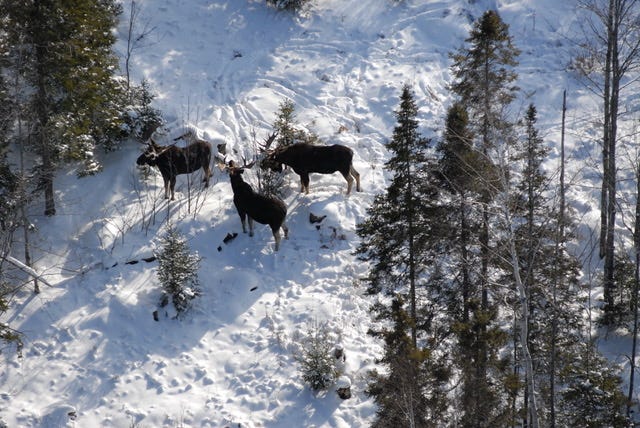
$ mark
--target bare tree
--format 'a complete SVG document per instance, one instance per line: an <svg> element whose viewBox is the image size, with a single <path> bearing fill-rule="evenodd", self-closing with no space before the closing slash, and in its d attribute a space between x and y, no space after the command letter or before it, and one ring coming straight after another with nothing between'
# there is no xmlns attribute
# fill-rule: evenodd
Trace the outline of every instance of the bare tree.
<svg viewBox="0 0 640 428"><path fill-rule="evenodd" d="M144 47L147 47L154 43L149 40L149 37L155 29L148 20L143 20L141 16L142 10L135 0L131 0L129 10L129 17L126 37L127 47L125 55L126 91L129 92L130 86L130 69L131 61L134 51Z"/></svg>
<svg viewBox="0 0 640 428"><path fill-rule="evenodd" d="M587 13L583 29L583 40L579 43L580 51L574 60L574 65L586 80L588 87L601 98L603 103L602 130L602 157L603 179L601 193L600 257L604 259L604 279L605 321L610 323L614 304L614 274L616 203L616 189L617 177L616 152L618 141L618 128L620 93L634 82L627 76L640 68L640 11L635 0L580 0L579 4Z"/></svg>

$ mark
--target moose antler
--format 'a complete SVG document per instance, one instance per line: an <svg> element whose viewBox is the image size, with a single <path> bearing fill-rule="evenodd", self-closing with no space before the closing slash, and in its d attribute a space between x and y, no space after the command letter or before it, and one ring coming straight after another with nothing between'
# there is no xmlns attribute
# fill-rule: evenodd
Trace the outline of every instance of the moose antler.
<svg viewBox="0 0 640 428"><path fill-rule="evenodd" d="M249 169L253 167L253 166L256 162L256 160L253 161L248 164L247 165L246 159L243 155L242 157L243 163L242 168L247 168Z"/></svg>
<svg viewBox="0 0 640 428"><path fill-rule="evenodd" d="M237 165L235 161L231 160L227 162L226 159L226 155L221 162L219 161L216 163L218 167L221 171L226 171L232 168L244 169L245 168L252 168L255 163L255 161L251 162L252 163L247 164L246 160L243 156L242 158L243 162L243 165Z"/></svg>
<svg viewBox="0 0 640 428"><path fill-rule="evenodd" d="M277 135L277 131L275 131L265 140L265 144L260 146L261 151L265 152L269 151L269 149L271 145L275 139Z"/></svg>

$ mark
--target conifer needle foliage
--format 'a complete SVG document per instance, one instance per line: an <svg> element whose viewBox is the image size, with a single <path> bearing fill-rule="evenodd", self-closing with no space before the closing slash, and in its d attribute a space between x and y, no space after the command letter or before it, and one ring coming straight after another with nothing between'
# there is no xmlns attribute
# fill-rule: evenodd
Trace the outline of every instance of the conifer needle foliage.
<svg viewBox="0 0 640 428"><path fill-rule="evenodd" d="M192 300L201 294L199 284L198 273L199 263L201 259L197 254L192 254L188 246L186 239L173 225L169 224L166 234L161 239L161 249L156 255L159 264L158 271L158 277L165 295L171 297L172 301L177 313L177 317L183 315L189 308Z"/></svg>

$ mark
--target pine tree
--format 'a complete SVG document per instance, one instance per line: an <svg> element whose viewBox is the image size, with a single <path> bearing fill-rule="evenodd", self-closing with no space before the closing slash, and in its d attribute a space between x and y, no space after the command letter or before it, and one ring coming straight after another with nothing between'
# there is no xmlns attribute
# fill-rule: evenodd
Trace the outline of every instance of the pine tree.
<svg viewBox="0 0 640 428"><path fill-rule="evenodd" d="M192 254L188 247L186 239L173 225L169 223L166 233L162 238L160 242L161 249L156 254L158 261L158 277L164 293L163 301L171 298L178 317L182 316L189 308L192 300L201 294L198 277L198 269L201 258L196 254Z"/></svg>
<svg viewBox="0 0 640 428"><path fill-rule="evenodd" d="M432 244L439 241L435 237L446 233L438 219L443 217L437 201L433 163L427 154L430 142L418 133L417 108L411 88L405 84L400 97L400 106L396 113L397 122L391 141L386 145L393 154L384 167L394 174L385 194L377 195L368 211L368 219L357 225L357 233L361 240L356 252L361 260L372 262L367 280L369 294L378 296L378 303L372 307L372 312L380 325L392 322L394 329L372 329L371 334L385 339L385 355L380 362L390 370L389 376L373 373L370 393L381 406L375 426L434 426L429 420L442 412L442 386L446 381L447 375L445 370L438 371L439 377L429 372L428 368L440 367L438 361L424 344L438 335L438 330L433 321L438 311L432 306L420 306L418 302L430 302L435 293L437 248ZM400 391L393 386L397 375L403 379L398 388L406 388L403 395L396 395Z"/></svg>

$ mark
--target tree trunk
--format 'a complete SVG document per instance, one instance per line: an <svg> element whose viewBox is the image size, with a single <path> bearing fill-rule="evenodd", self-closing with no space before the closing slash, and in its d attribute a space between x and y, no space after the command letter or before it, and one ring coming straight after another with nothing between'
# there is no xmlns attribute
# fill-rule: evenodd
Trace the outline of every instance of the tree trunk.
<svg viewBox="0 0 640 428"><path fill-rule="evenodd" d="M615 303L614 298L615 284L614 280L615 232L616 202L616 138L617 116L617 94L619 90L619 81L616 77L618 65L618 37L616 13L615 0L610 0L607 18L607 46L605 62L604 97L604 114L603 145L607 145L608 158L605 175L607 181L603 183L603 190L606 185L606 193L607 201L604 214L607 218L606 223L603 290L605 303L605 311L610 317L613 313Z"/></svg>
<svg viewBox="0 0 640 428"><path fill-rule="evenodd" d="M635 214L634 237L635 262L634 277L634 283L632 299L633 321L632 346L630 361L630 372L628 397L626 413L627 417L631 417L633 398L636 363L635 365L638 330L638 293L640 286L640 162L638 162L636 170L636 199Z"/></svg>
<svg viewBox="0 0 640 428"><path fill-rule="evenodd" d="M460 247L462 263L461 269L462 271L462 289L463 311L462 319L465 324L470 320L470 305L471 281L469 271L469 252L468 247L469 233L467 221L466 210L467 210L466 199L464 192L460 192Z"/></svg>
<svg viewBox="0 0 640 428"><path fill-rule="evenodd" d="M409 259L410 301L411 333L412 343L413 347L417 349L417 320L416 297L416 277L415 254L414 236L415 232L414 227L414 213L413 190L413 179L411 171L411 164L408 158L407 160L406 168L407 180L407 207L409 238Z"/></svg>
<svg viewBox="0 0 640 428"><path fill-rule="evenodd" d="M555 428L556 424L555 395L556 388L555 384L557 333L557 288L562 285L563 273L561 267L556 262L556 270L552 284L552 310L550 358L550 365L549 369L550 375L550 387L549 409L550 407L549 424L550 428ZM560 157L560 181L559 186L560 200L560 204L558 216L558 226L555 247L555 259L559 261L561 253L561 245L564 241L565 201L565 140L566 98L566 89L563 93L562 118Z"/></svg>
<svg viewBox="0 0 640 428"><path fill-rule="evenodd" d="M519 299L521 315L520 322L520 343L525 370L527 403L524 404L528 407L527 417L530 423L526 425L532 428L539 428L537 412L538 414L536 399L532 360L527 341L529 324L529 301L525 286L520 275L519 259L515 243L515 234L513 230L513 225L509 211L509 208L506 203L503 207L503 214L507 229L508 248L511 259L512 269Z"/></svg>
<svg viewBox="0 0 640 428"><path fill-rule="evenodd" d="M50 142L49 143L50 136L46 135L48 119L47 108L48 103L47 98L47 92L45 80L46 73L45 56L45 52L46 46L36 45L36 56L37 82L38 82L36 103L38 126L37 132L38 144L42 162L40 175L41 183L44 189L45 205L44 215L51 216L56 214L53 185L53 176L54 170Z"/></svg>

